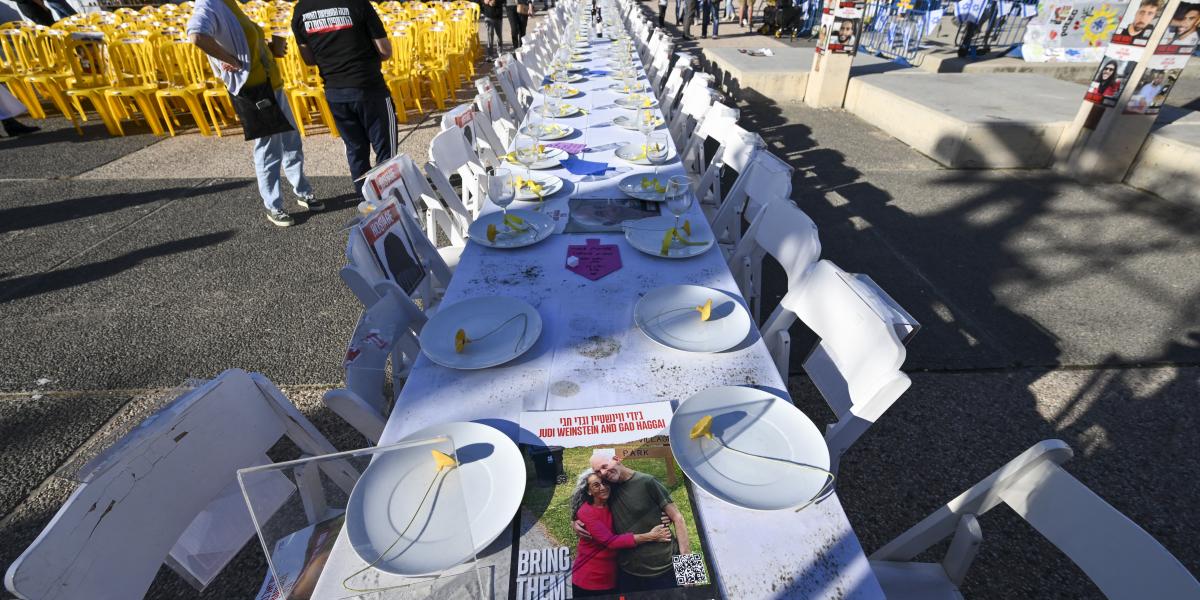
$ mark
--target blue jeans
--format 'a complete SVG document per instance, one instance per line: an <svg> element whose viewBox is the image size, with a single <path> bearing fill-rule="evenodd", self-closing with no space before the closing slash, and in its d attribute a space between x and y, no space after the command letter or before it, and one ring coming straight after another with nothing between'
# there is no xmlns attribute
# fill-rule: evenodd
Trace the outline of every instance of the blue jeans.
<svg viewBox="0 0 1200 600"><path fill-rule="evenodd" d="M280 183L280 170L281 166L296 195L303 197L312 195L312 187L303 173L304 157L300 133L293 131L272 135L254 140L253 156L259 191L267 210L283 211L283 201ZM276 89L275 95L280 108L290 124L296 126L288 101L282 89Z"/></svg>
<svg viewBox="0 0 1200 600"><path fill-rule="evenodd" d="M711 18L712 24L713 36L719 35L718 28L720 19L719 8L719 0L701 0L702 20L702 37L707 37L707 30Z"/></svg>

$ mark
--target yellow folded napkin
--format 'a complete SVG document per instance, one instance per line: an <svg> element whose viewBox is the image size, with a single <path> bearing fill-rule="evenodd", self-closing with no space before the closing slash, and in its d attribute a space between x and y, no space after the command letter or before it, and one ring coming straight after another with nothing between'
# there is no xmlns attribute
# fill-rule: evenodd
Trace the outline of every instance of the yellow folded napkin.
<svg viewBox="0 0 1200 600"><path fill-rule="evenodd" d="M707 242L699 241L692 241L683 235L674 227L670 227L664 234L660 251L661 256L668 256L672 240L679 240L684 246L694 246L703 245ZM685 221L682 227L678 228L685 230L690 238L690 221Z"/></svg>
<svg viewBox="0 0 1200 600"><path fill-rule="evenodd" d="M701 317L701 321L707 321L711 318L712 304L712 300L708 299L705 304L694 308L699 312Z"/></svg>

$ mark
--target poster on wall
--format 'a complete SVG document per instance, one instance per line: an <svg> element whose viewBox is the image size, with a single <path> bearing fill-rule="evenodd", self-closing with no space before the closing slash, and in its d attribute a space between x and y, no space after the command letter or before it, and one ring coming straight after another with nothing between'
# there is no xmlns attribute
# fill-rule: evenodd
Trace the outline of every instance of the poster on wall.
<svg viewBox="0 0 1200 600"><path fill-rule="evenodd" d="M1127 8L1117 30L1113 35L1111 41L1111 45L1146 46L1153 31L1160 18L1163 7L1168 0L1134 0Z"/></svg>
<svg viewBox="0 0 1200 600"><path fill-rule="evenodd" d="M1142 114L1153 115L1158 114L1170 91L1180 76L1187 61L1188 56L1168 55L1154 55L1147 60L1147 68L1134 88L1132 95L1124 110L1124 114Z"/></svg>
<svg viewBox="0 0 1200 600"><path fill-rule="evenodd" d="M822 15L821 26L818 36L817 52L821 53L828 53L856 55L861 29L862 16L863 10L852 3L843 3L843 5Z"/></svg>
<svg viewBox="0 0 1200 600"><path fill-rule="evenodd" d="M1023 40L1022 55L1026 62L1095 62L1100 61L1112 35L1117 29L1122 15L1128 6L1126 1L1104 2L1061 0L1046 0L1039 5L1037 15L1028 23Z"/></svg>
<svg viewBox="0 0 1200 600"><path fill-rule="evenodd" d="M555 600L584 597L697 600L718 597L714 576L692 502L691 486L672 457L667 430L673 413L669 402L521 414L521 442L528 459L526 491L519 514L520 536L514 548L510 587L512 596L520 600Z"/></svg>
<svg viewBox="0 0 1200 600"><path fill-rule="evenodd" d="M1109 107L1115 106L1127 82L1141 57L1143 48L1129 46L1110 46L1107 51L1085 95L1085 100L1094 103Z"/></svg>
<svg viewBox="0 0 1200 600"><path fill-rule="evenodd" d="M1187 56L1192 55L1200 41L1200 3L1192 3L1184 2L1179 4L1169 23L1166 33L1155 51L1156 54L1171 54Z"/></svg>

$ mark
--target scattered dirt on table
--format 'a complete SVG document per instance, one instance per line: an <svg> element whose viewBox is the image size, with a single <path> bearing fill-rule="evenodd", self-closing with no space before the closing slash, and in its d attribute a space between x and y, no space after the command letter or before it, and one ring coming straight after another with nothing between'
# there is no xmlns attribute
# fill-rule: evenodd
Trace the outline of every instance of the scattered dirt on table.
<svg viewBox="0 0 1200 600"><path fill-rule="evenodd" d="M577 350L580 355L597 360L609 357L619 352L621 345L618 341L608 337L594 336L590 336L584 340Z"/></svg>
<svg viewBox="0 0 1200 600"><path fill-rule="evenodd" d="M568 397L576 395L580 390L580 386L572 381L561 380L553 383L550 387L550 392L554 395L564 397Z"/></svg>

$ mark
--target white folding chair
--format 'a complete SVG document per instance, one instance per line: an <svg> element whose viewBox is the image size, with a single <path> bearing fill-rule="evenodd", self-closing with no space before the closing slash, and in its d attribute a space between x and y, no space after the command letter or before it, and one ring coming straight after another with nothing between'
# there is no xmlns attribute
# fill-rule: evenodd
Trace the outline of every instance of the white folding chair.
<svg viewBox="0 0 1200 600"><path fill-rule="evenodd" d="M681 160L686 168L691 172L697 174L703 173L709 163L705 147L705 141L709 138L715 136L714 132L729 125L736 125L741 112L718 102L713 102L696 121L689 132L686 125L679 128L681 155Z"/></svg>
<svg viewBox="0 0 1200 600"><path fill-rule="evenodd" d="M497 134L492 126L490 119L478 110L475 103L466 103L458 106L442 115L441 125L442 131L453 128L461 129L482 165L492 168L498 167L505 152Z"/></svg>
<svg viewBox="0 0 1200 600"><path fill-rule="evenodd" d="M905 343L919 330L919 325L883 291L865 276L847 273L828 260L821 260L807 269L799 282L789 281L789 290L762 328L763 336L783 377L787 379L790 354L790 338L785 334L797 317L820 338L801 365L839 420L826 428L826 441L830 449L832 470L836 471L841 455L912 385L909 377L900 370L906 356Z"/></svg>
<svg viewBox="0 0 1200 600"><path fill-rule="evenodd" d="M420 351L418 336L426 320L425 314L400 290L392 286L379 286L378 300L364 310L348 345L344 361L346 387L330 390L322 397L325 404L373 443L378 443L385 425L388 400L384 393L385 374L389 357L391 357L393 389L398 396L403 380L409 372Z"/></svg>
<svg viewBox="0 0 1200 600"><path fill-rule="evenodd" d="M982 543L982 533L977 518L1003 502L1066 555L1087 575L1105 596L1112 600L1128 600L1200 598L1200 582L1164 546L1060 466L1074 455L1067 444L1059 440L1044 440L1030 448L871 555L869 563L889 600L920 600L963 599L959 588ZM949 549L940 563L908 562L947 538L951 538ZM1021 578L1021 573L1011 573L1012 577Z"/></svg>
<svg viewBox="0 0 1200 600"><path fill-rule="evenodd" d="M658 99L665 117L669 113L668 101L672 106L681 93L686 81L690 78L692 71L690 65L676 65L670 72L662 85L654 85L653 89Z"/></svg>
<svg viewBox="0 0 1200 600"><path fill-rule="evenodd" d="M711 88L713 80L711 75L704 73L693 72L680 94L673 98L667 98L665 104L661 107L669 122L674 123L679 117L681 106L680 100L683 96L691 94L692 95L715 94L716 92ZM715 97L713 101L717 101Z"/></svg>
<svg viewBox="0 0 1200 600"><path fill-rule="evenodd" d="M808 216L792 202L784 198L763 198L764 206L755 217L729 259L729 266L733 276L752 311L756 322L761 322L761 265L764 257L770 254L781 266L787 275L789 291L798 287L806 275L807 270L820 258L821 246L816 226ZM767 339L768 348L772 343Z"/></svg>
<svg viewBox="0 0 1200 600"><path fill-rule="evenodd" d="M457 263L458 250L442 253L421 230L415 216L402 199L400 189L394 189L391 196L373 215L349 231L346 254L349 263L338 272L343 280L365 307L369 307L378 299L380 286L385 284L394 286L407 296L419 301L424 311L431 314L435 311L452 277L452 271L444 256ZM383 254L368 240L368 236L379 241L383 247Z"/></svg>
<svg viewBox="0 0 1200 600"><path fill-rule="evenodd" d="M684 147L699 122L707 113L709 108L719 100L719 94L712 89L700 87L689 87L681 96L677 105L677 113L674 119L668 123L668 130L677 147Z"/></svg>
<svg viewBox="0 0 1200 600"><path fill-rule="evenodd" d="M728 123L723 126L711 128L711 137L717 141L718 145L705 169L697 181L695 191L697 201L702 205L721 206L724 196L721 187L722 177L727 169L737 173L740 179L746 172L757 153L765 151L765 143L761 137L742 128L736 124Z"/></svg>
<svg viewBox="0 0 1200 600"><path fill-rule="evenodd" d="M794 169L766 150L755 152L749 164L739 175L710 219L710 227L722 251L728 258L742 241L742 220L753 222L761 210L770 202L783 201L790 203L791 185Z"/></svg>
<svg viewBox="0 0 1200 600"><path fill-rule="evenodd" d="M509 108L501 98L499 92L488 77L476 79L475 83L478 94L476 101L477 108L484 113L491 119L502 118L512 121L513 116ZM480 99L483 99L483 103L480 103Z"/></svg>
<svg viewBox="0 0 1200 600"><path fill-rule="evenodd" d="M202 569L214 578L255 533L236 478L237 469L272 463L266 453L286 435L305 454L316 456L337 451L267 378L260 375L229 369L202 386L180 396L83 468L77 488L28 548L7 568L4 585L19 598L42 600L125 600L144 597L165 559L193 574ZM349 495L359 474L344 463L331 463L320 467L333 483ZM298 489L283 476L257 491L277 500L277 509Z"/></svg>
<svg viewBox="0 0 1200 600"><path fill-rule="evenodd" d="M503 91L515 120L519 122L523 120L533 100L533 93L521 83L514 69L512 60L496 60L496 70L497 78Z"/></svg>
<svg viewBox="0 0 1200 600"><path fill-rule="evenodd" d="M426 170L431 166L442 177L433 179L435 189L444 196L454 195L458 197L473 217L477 215L485 198L485 194L479 183L481 176L486 176L486 172L478 156L460 129L450 129L439 132L429 144L429 161ZM449 186L451 176L457 174L461 180L461 194L456 193L453 187Z"/></svg>

